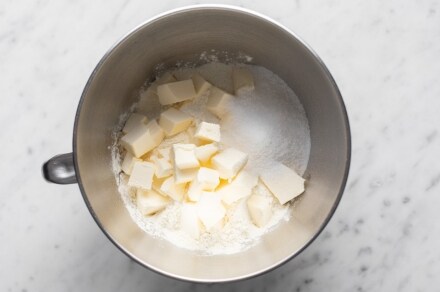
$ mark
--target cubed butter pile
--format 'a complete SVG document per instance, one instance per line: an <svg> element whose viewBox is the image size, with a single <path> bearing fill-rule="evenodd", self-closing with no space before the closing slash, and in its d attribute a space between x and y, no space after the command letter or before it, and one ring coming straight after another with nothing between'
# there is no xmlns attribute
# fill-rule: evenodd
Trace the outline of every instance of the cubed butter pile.
<svg viewBox="0 0 440 292"><path fill-rule="evenodd" d="M122 131L123 135L120 142L126 153L121 165L122 170L128 177L128 185L136 189L136 201L138 209L147 217L162 211L171 203L181 204L180 227L193 238L198 238L202 232L221 229L227 220L226 215L228 209L241 200L245 200L249 215L253 223L258 227L264 226L271 219L273 199L254 193L255 188L260 180L280 203L284 204L304 192L304 179L282 163L275 162L257 177L244 170L249 158L247 154L239 150L221 144L221 119L228 114L228 103L235 97L209 83L198 73L194 74L191 79L178 80L168 72L153 89L159 102L168 108L161 113L159 118L150 120L145 116L134 112L128 119ZM220 119L220 124L204 122L178 109L182 104L198 98L207 93L206 109L215 115ZM240 90L254 90L252 74L245 68L239 67L233 71L232 77L236 93ZM182 143L175 143L170 146L166 141L184 132L189 138Z"/></svg>

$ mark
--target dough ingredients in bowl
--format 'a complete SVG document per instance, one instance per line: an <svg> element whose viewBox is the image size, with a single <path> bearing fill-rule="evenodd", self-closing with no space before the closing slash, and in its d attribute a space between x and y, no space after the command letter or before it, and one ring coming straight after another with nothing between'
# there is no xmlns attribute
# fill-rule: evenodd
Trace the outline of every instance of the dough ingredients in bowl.
<svg viewBox="0 0 440 292"><path fill-rule="evenodd" d="M199 67L185 66L159 73L156 79L141 92L139 102L132 107L132 111L121 116L120 123L114 132L114 143L112 147L113 169L122 199L135 222L148 234L165 239L182 248L199 251L205 254L230 254L243 251L257 243L261 236L274 228L283 220L289 220L294 199L304 192L304 180L301 176L306 168L310 151L310 136L308 122L303 108L295 94L278 76L263 67L252 65L209 62Z"/></svg>

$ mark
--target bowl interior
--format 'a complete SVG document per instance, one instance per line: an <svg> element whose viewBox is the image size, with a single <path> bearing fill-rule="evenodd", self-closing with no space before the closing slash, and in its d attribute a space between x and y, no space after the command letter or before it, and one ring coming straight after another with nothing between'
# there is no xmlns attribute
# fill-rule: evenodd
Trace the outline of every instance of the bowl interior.
<svg viewBox="0 0 440 292"><path fill-rule="evenodd" d="M177 278L195 281L210 282L233 280L255 275L275 267L300 251L319 233L333 212L340 198L347 176L350 151L349 129L344 106L337 88L325 67L303 43L286 30L263 17L247 11L224 7L199 7L179 10L157 18L137 28L112 49L101 61L92 75L84 91L75 124L74 145L76 167L85 201L101 228L116 245L140 263L157 271ZM309 121L311 140L311 152L306 174L308 180L306 192L296 204L291 220L283 223L261 239L260 243L244 252L232 255L202 256L197 253L179 248L161 239L153 238L144 232L134 223L120 198L112 171L109 146L112 142L111 133L118 121L120 114L127 111L134 101L141 86L153 73L155 66L160 63L170 67L180 60L195 61L194 56L212 49L234 53L242 52L253 57L252 63L263 66L277 74L295 91L304 107Z"/></svg>

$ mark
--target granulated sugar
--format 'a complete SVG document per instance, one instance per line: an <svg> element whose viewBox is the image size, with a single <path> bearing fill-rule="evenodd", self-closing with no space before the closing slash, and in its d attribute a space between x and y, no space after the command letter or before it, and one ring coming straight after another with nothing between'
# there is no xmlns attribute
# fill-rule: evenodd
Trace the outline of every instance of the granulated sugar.
<svg viewBox="0 0 440 292"><path fill-rule="evenodd" d="M293 91L288 87L284 81L267 69L257 66L246 66L254 76L255 90L241 90L232 101L229 107L228 115L222 119L222 143L232 146L250 155L246 169L258 175L260 171L266 168L275 161L281 162L287 166L296 170L298 174L303 174L307 166L310 149L310 137L308 123L303 107Z"/></svg>
<svg viewBox="0 0 440 292"><path fill-rule="evenodd" d="M276 75L264 68L256 66L242 65L247 67L254 77L255 89L251 91L243 90L233 97L227 117L222 119L221 126L222 143L247 153L250 157L245 169L255 174L275 161L281 162L302 174L306 169L310 148L310 138L308 125L304 110L294 92ZM131 216L140 228L152 236L163 238L182 248L199 251L204 254L228 254L240 252L254 245L263 234L274 228L281 221L290 219L290 204L281 205L260 181L253 192L271 199L273 216L263 228L256 227L249 218L245 200L237 201L227 212L224 228L203 233L198 240L194 239L180 229L181 203L175 202L159 213L153 216L143 216L136 207L134 199L134 190L127 185L127 176L120 172L121 153L118 143L119 134L115 134L112 150L113 168L122 198ZM231 65L216 63L209 63L197 68L178 69L172 73L178 78L189 76L196 70L211 83L227 91L232 92ZM217 118L204 109L208 95L204 95L193 101L182 105L181 110L193 115L196 119L212 122L219 122ZM180 142L185 142L185 134L168 139L162 143L169 144L176 143L176 139ZM125 116L118 127L119 132L127 116Z"/></svg>

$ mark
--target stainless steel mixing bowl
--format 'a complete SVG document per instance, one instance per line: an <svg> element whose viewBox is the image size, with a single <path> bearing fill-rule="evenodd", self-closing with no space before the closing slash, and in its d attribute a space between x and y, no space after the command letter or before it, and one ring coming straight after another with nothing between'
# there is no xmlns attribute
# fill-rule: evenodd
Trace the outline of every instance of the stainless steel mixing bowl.
<svg viewBox="0 0 440 292"><path fill-rule="evenodd" d="M111 241L122 251L140 264L158 272L179 279L201 282L222 282L248 278L270 270L293 258L312 242L323 229L336 209L346 183L350 160L350 135L348 118L341 95L334 80L321 60L305 43L289 30L265 16L243 9L225 6L192 6L168 12L148 21L136 28L109 50L96 67L86 85L78 107L73 134L73 153L57 156L48 161L42 168L46 179L58 183L72 183L77 181L87 206L96 222ZM309 122L311 138L311 152L306 174L308 178L306 191L295 207L295 211L290 221L281 223L277 228L262 237L259 244L241 253L229 255L203 256L195 252L179 248L166 241L151 237L140 229L132 219L123 204L112 172L109 146L112 142L111 133L118 121L120 114L127 111L135 100L137 91L145 81L152 76L154 67L161 62L168 67L181 60L194 61L193 56L212 49L234 53L243 52L253 57L252 63L266 67L281 77L298 95L305 109Z"/></svg>

